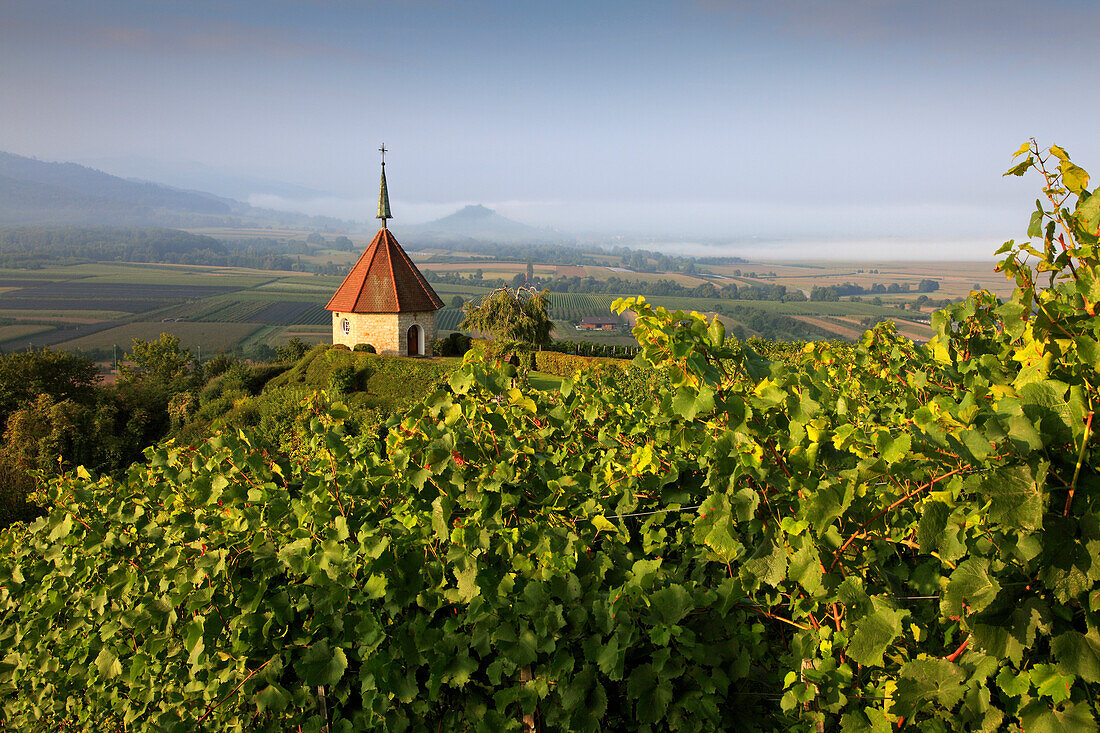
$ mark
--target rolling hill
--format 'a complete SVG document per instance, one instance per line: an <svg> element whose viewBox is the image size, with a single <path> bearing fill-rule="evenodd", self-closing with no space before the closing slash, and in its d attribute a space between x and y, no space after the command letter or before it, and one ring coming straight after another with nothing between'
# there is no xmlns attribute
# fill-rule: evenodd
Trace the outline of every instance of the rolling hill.
<svg viewBox="0 0 1100 733"><path fill-rule="evenodd" d="M182 190L156 183L120 178L89 167L67 162L48 162L0 151L0 225L44 225L196 227L225 227L275 224L318 228L336 226L346 229L350 224L327 218L260 209L234 200L199 191Z"/></svg>
<svg viewBox="0 0 1100 733"><path fill-rule="evenodd" d="M506 244L518 243L531 244L572 244L572 238L559 232L534 227L509 219L486 207L479 205L470 205L442 218L422 224L406 227L407 231L421 241L448 243L465 240Z"/></svg>

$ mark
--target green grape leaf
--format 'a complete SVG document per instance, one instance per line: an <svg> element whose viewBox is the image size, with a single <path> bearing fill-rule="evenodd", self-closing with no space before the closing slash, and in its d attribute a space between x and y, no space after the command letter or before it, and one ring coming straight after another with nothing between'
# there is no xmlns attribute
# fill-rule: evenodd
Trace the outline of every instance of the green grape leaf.
<svg viewBox="0 0 1100 733"><path fill-rule="evenodd" d="M1025 647L1024 642L1015 629L1005 626L975 622L970 624L974 645L993 657L1010 660L1015 666L1021 663Z"/></svg>
<svg viewBox="0 0 1100 733"><path fill-rule="evenodd" d="M720 347L724 344L725 338L725 325L717 315L713 318L708 330L708 335L713 346Z"/></svg>
<svg viewBox="0 0 1100 733"><path fill-rule="evenodd" d="M730 562L739 556L745 547L734 536L734 521L731 515L731 506L725 494L711 494L699 509L699 515L695 521L694 536L695 541L703 544L710 549L724 562Z"/></svg>
<svg viewBox="0 0 1100 733"><path fill-rule="evenodd" d="M1093 369L1100 371L1100 344L1095 338L1088 336L1076 336L1074 342L1076 344L1078 356ZM1100 202L1100 194L1095 197Z"/></svg>
<svg viewBox="0 0 1100 733"><path fill-rule="evenodd" d="M823 573L817 548L807 535L799 535L800 546L790 558L789 574L790 579L796 581L810 594L815 594L820 589Z"/></svg>
<svg viewBox="0 0 1100 733"><path fill-rule="evenodd" d="M950 710L962 697L965 691L963 684L966 680L967 675L961 667L949 661L941 659L926 659L907 662L900 668L895 701L897 705L895 712L909 718L916 712L931 704L936 704Z"/></svg>
<svg viewBox="0 0 1100 733"><path fill-rule="evenodd" d="M961 617L983 610L993 601L1001 589L1001 584L989 573L989 560L984 558L972 558L962 562L951 575L941 601L941 613L948 617Z"/></svg>
<svg viewBox="0 0 1100 733"><path fill-rule="evenodd" d="M650 597L650 605L660 620L666 624L675 624L693 608L692 596L682 585L672 585L654 593Z"/></svg>
<svg viewBox="0 0 1100 733"><path fill-rule="evenodd" d="M741 574L757 581L771 585L776 586L785 578L787 569L787 557L786 548L770 534L765 536L751 556L743 561L741 569Z"/></svg>
<svg viewBox="0 0 1100 733"><path fill-rule="evenodd" d="M715 393L712 388L704 386L696 390L686 385L679 388L672 399L672 407L675 412L687 420L694 420L697 415L711 412L714 408L714 399Z"/></svg>
<svg viewBox="0 0 1100 733"><path fill-rule="evenodd" d="M911 449L911 437L907 434L902 434L889 441L881 451L882 458L889 464L896 463L908 455Z"/></svg>
<svg viewBox="0 0 1100 733"><path fill-rule="evenodd" d="M901 620L906 614L887 607L876 604L876 609L855 622L853 633L847 647L847 653L854 661L865 666L881 666L883 662L883 655L890 644L901 632Z"/></svg>
<svg viewBox="0 0 1100 733"><path fill-rule="evenodd" d="M262 689L257 695L256 700L257 706L260 711L269 710L275 712L279 712L286 708L291 699L290 694L276 683L271 683Z"/></svg>
<svg viewBox="0 0 1100 733"><path fill-rule="evenodd" d="M1019 714L1023 729L1029 733L1097 733L1097 723L1087 703L1083 702L1060 705L1053 709L1043 701L1036 700L1025 707Z"/></svg>
<svg viewBox="0 0 1100 733"><path fill-rule="evenodd" d="M101 677L111 679L121 674L122 668L120 663L116 655L104 645L95 660L95 664Z"/></svg>
<svg viewBox="0 0 1100 733"><path fill-rule="evenodd" d="M1093 194L1083 201L1079 201L1074 214L1074 220L1080 229L1092 237L1100 236L1100 195L1095 190Z"/></svg>
<svg viewBox="0 0 1100 733"><path fill-rule="evenodd" d="M861 711L850 712L842 715L841 722L841 733L892 733L893 727L884 712L872 707L866 707Z"/></svg>
<svg viewBox="0 0 1100 733"><path fill-rule="evenodd" d="M922 505L921 518L918 527L917 538L921 552L929 554L935 552L946 562L954 562L966 553L965 536L965 522L955 520L960 518L953 516L953 510L944 503L933 500L925 500Z"/></svg>
<svg viewBox="0 0 1100 733"><path fill-rule="evenodd" d="M996 682L999 689L1007 695L1011 697L1019 697L1028 692L1031 685L1029 674L1026 670L1017 674L1008 667L1003 667L996 678Z"/></svg>
<svg viewBox="0 0 1100 733"><path fill-rule="evenodd" d="M1078 519L1071 517L1048 518L1045 528L1042 557L1039 575L1043 583L1054 592L1059 601L1065 602L1087 591L1095 580L1100 579L1100 565L1095 558L1100 555L1100 526L1095 516L1087 515Z"/></svg>
<svg viewBox="0 0 1100 733"><path fill-rule="evenodd" d="M981 490L992 499L989 512L990 521L1007 525L1014 528L1031 531L1041 528L1046 495L1044 490L1048 464L1040 462L1037 466L1023 465L999 469L988 474L982 479Z"/></svg>
<svg viewBox="0 0 1100 733"><path fill-rule="evenodd" d="M1019 176L1023 176L1029 168L1033 166L1035 162L1034 156L1030 156L1024 161L1011 168L1003 175L1006 176L1010 175Z"/></svg>
<svg viewBox="0 0 1100 733"><path fill-rule="evenodd" d="M475 562L462 570L456 570L457 587L459 599L465 602L469 602L479 595L480 589L477 583L478 568Z"/></svg>
<svg viewBox="0 0 1100 733"><path fill-rule="evenodd" d="M328 686L336 684L343 676L348 664L344 651L341 647L331 648L327 640L322 639L311 645L303 656L294 666L295 671L304 684L311 687L316 686Z"/></svg>
<svg viewBox="0 0 1100 733"><path fill-rule="evenodd" d="M184 645L189 654L189 664L195 664L206 647L203 640L204 630L204 622L202 617L196 617L188 624L184 633Z"/></svg>
<svg viewBox="0 0 1100 733"><path fill-rule="evenodd" d="M1087 186L1089 181L1089 174L1081 168L1067 161L1061 165L1062 175L1062 182L1068 190L1075 194L1081 194Z"/></svg>
<svg viewBox="0 0 1100 733"><path fill-rule="evenodd" d="M599 531L618 532L618 527L607 519L604 515L596 515L592 517L591 521L594 527Z"/></svg>
<svg viewBox="0 0 1100 733"><path fill-rule="evenodd" d="M1037 664L1028 672L1033 685L1040 696L1049 697L1055 703L1063 702L1070 697L1074 676L1060 674L1056 666L1051 664Z"/></svg>
<svg viewBox="0 0 1100 733"><path fill-rule="evenodd" d="M1074 675L1092 683L1100 682L1100 632L1093 628L1087 635L1076 631L1068 631L1054 638L1052 642L1052 650L1058 662L1058 668L1063 674Z"/></svg>

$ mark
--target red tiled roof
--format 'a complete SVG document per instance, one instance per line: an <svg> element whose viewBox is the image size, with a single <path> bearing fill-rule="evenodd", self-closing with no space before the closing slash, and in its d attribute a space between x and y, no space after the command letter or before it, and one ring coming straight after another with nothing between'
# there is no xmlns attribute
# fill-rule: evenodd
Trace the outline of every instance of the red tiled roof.
<svg viewBox="0 0 1100 733"><path fill-rule="evenodd" d="M443 307L443 303L388 229L382 228L353 267L325 308L330 311L360 313L389 313L434 311Z"/></svg>

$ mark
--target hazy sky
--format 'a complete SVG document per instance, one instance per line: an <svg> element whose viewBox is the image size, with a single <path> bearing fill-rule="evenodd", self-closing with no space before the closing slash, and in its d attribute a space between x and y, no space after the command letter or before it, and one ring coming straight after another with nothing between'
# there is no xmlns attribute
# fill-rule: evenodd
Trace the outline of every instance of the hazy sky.
<svg viewBox="0 0 1100 733"><path fill-rule="evenodd" d="M574 232L617 233L672 239L779 237L794 241L853 240L850 255L926 247L988 257L995 242L1023 233L1037 181L1000 178L1014 150L1028 137L1059 144L1100 177L1100 86L1095 39L1100 3L1009 0L698 0L694 2L548 2L308 0L76 2L0 0L0 149L52 160L96 161L113 173L183 179L182 171L209 171L212 188L218 175L291 183L328 194L291 204L315 213L370 219L376 194L378 142L386 142L395 227L447 213L463 203L482 203L523 221ZM273 196L256 196L255 204L279 205Z"/></svg>

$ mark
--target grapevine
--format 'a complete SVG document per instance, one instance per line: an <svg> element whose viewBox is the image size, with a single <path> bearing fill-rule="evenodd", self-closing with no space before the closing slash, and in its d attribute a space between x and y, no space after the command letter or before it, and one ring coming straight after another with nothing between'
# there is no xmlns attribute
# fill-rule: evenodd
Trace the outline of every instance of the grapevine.
<svg viewBox="0 0 1100 733"><path fill-rule="evenodd" d="M308 415L310 448L292 461L234 430L195 446L158 445L121 480L93 477L82 469L54 480L44 494L49 516L5 530L0 542L0 719L11 730L289 730L521 730L525 725L548 731L897 730L1096 731L1100 697L1100 491L1093 431L1100 366L1099 197L1087 191L1088 175L1057 146L1044 151L1031 141L1011 174L1038 170L1047 202L1033 214L1027 243L1006 243L999 267L1019 285L1006 303L983 291L936 314L929 346L916 346L882 323L853 345L813 344L772 362L697 313L669 312L637 298L616 301L616 311L634 310L640 363L663 374L660 389L628 392L600 370L582 371L553 394L528 389L511 368L480 361L473 351L446 386L387 426L385 437L347 434L342 404Z"/></svg>

